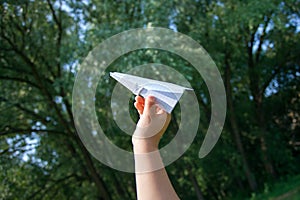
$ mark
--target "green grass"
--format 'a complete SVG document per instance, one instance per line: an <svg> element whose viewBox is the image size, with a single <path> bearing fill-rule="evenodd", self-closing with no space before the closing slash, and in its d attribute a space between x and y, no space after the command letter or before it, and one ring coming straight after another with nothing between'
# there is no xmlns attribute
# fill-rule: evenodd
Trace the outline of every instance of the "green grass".
<svg viewBox="0 0 300 200"><path fill-rule="evenodd" d="M250 200L299 200L300 198L300 175L279 182L270 187L267 185L265 185L265 189L263 193L261 194L253 194Z"/></svg>

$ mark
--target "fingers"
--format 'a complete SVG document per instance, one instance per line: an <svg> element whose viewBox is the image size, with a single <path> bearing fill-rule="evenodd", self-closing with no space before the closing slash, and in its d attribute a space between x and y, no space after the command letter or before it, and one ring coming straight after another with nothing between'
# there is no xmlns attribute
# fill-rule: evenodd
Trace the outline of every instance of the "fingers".
<svg viewBox="0 0 300 200"><path fill-rule="evenodd" d="M135 107L141 116L143 113L144 108L145 100L144 98L140 96L136 96L135 98L136 102L134 104Z"/></svg>
<svg viewBox="0 0 300 200"><path fill-rule="evenodd" d="M143 113L147 113L148 115L159 114L163 114L165 111L157 106L153 107L155 105L156 101L155 102L155 97L151 96L149 96L146 98L144 98L140 96L136 96L135 98L136 102L134 104L135 107L138 111L141 116Z"/></svg>
<svg viewBox="0 0 300 200"><path fill-rule="evenodd" d="M143 113L144 105L140 103L136 102L135 101L134 105L137 110L141 116Z"/></svg>
<svg viewBox="0 0 300 200"><path fill-rule="evenodd" d="M145 101L145 99L141 96L136 96L135 99L138 103L139 102L144 103Z"/></svg>

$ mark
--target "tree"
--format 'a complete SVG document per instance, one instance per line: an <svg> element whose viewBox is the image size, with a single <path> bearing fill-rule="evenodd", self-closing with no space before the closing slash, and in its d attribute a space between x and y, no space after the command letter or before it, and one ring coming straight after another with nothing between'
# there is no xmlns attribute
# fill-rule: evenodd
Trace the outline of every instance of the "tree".
<svg viewBox="0 0 300 200"><path fill-rule="evenodd" d="M71 104L72 89L79 64L89 51L106 38L125 30L149 25L170 28L188 35L199 42L213 58L223 76L227 92L228 114L222 137L210 155L203 160L198 160L198 151L210 120L210 103L209 94L201 77L190 64L178 56L168 52L150 49L131 52L119 58L108 68L127 71L137 65L156 62L171 66L185 76L190 82L196 92L202 114L198 133L194 142L184 156L167 168L176 189L182 199L230 199L238 195L245 197L254 191L262 190L265 185L285 176L298 174L299 158L299 59L299 1L240 1L236 0L222 1L193 0L183 1L67 1L59 0L23 1L2 1L0 5L1 12L0 25L0 84L1 88L0 99L0 169L1 191L0 198L7 199L135 199L134 175L112 170L101 164L92 157L81 142L74 126ZM104 121L107 136L115 143L125 149L131 150L130 137L125 137L114 123L109 109L97 109L98 121ZM110 101L113 84L106 76L98 86L96 107ZM170 127L161 145L167 144L171 140L179 125L180 113L175 109ZM131 108L132 118L137 119L136 112ZM116 66L127 66L120 69ZM241 193L237 194L237 186Z"/></svg>

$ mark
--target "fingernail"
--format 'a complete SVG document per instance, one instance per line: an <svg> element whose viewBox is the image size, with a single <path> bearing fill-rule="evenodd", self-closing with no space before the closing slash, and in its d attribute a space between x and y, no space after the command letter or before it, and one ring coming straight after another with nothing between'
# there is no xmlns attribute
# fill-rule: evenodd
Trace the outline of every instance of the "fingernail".
<svg viewBox="0 0 300 200"><path fill-rule="evenodd" d="M149 96L148 98L150 99L148 100L155 101L155 97L153 96Z"/></svg>

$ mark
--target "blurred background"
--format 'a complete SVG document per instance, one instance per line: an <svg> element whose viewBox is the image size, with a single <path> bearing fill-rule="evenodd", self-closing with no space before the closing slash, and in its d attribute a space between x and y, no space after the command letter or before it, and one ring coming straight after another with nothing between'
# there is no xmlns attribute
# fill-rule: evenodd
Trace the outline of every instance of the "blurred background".
<svg viewBox="0 0 300 200"><path fill-rule="evenodd" d="M188 35L204 47L215 62L222 75L227 95L227 116L224 128L220 139L211 153L203 159L198 159L198 153L210 121L210 100L207 88L200 75L187 61L172 53L155 49L144 49L131 52L122 56L109 66L106 72L113 71L127 72L135 66L150 63L159 63L170 66L178 71L190 82L196 93L201 113L200 125L194 142L181 158L166 168L177 193L183 199L213 200L226 199L300 199L300 89L300 0L294 0L244 0L160 0L82 0L1 0L0 7L0 146L0 199L99 199L103 200L136 199L134 174L120 172L103 165L89 154L79 138L74 125L72 113L72 90L79 65L92 49L106 39L118 33L132 28L155 27L164 27ZM96 110L99 122L112 142L125 149L132 151L130 136L123 133L114 122L110 107L110 100L115 81L106 73L99 82L96 95ZM168 144L178 128L180 113L177 105L172 116L172 122L160 145ZM132 105L133 95L129 105L132 119L136 121L138 116Z"/></svg>

